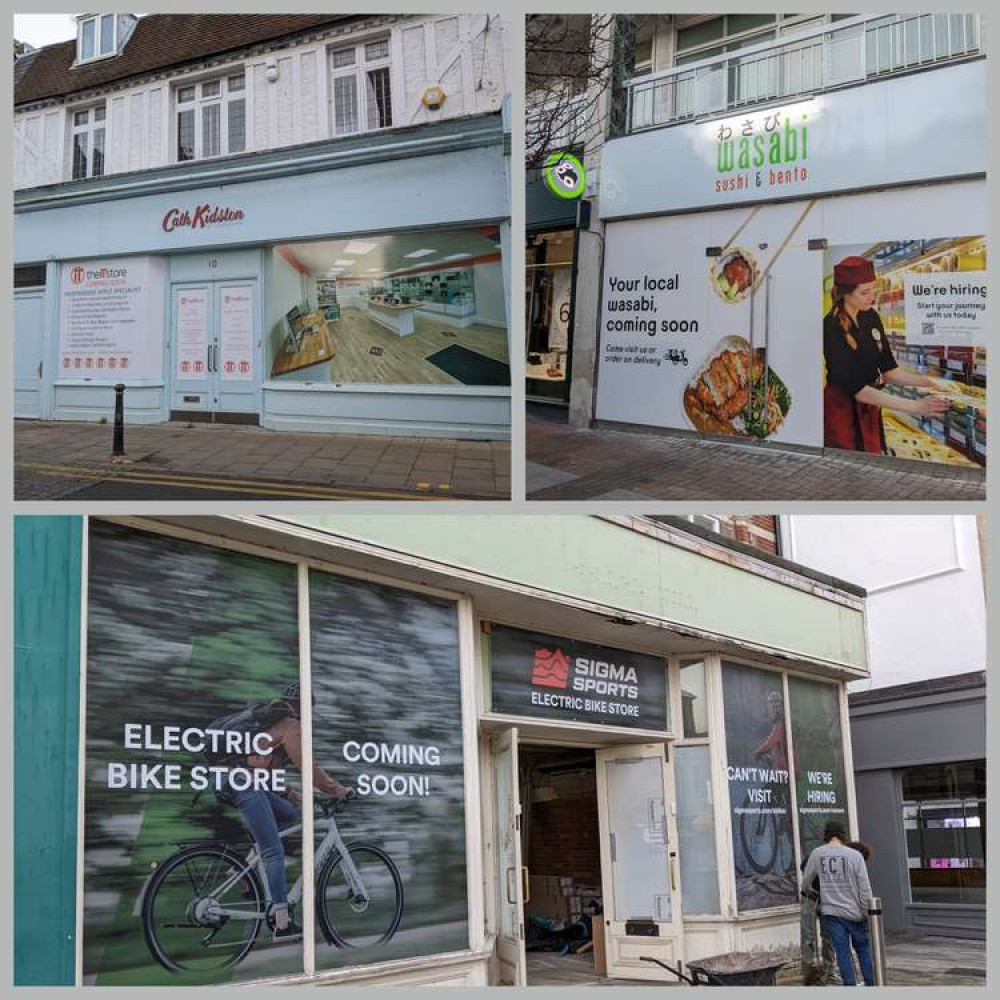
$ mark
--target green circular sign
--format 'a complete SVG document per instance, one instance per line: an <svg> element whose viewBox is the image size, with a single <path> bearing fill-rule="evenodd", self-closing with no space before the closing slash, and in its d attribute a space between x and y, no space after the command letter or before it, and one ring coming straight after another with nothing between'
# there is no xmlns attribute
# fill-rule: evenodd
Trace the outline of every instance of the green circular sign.
<svg viewBox="0 0 1000 1000"><path fill-rule="evenodd" d="M552 193L561 199L576 199L581 197L584 191L586 182L586 171L583 164L579 158L569 153L553 153L546 159L543 170L545 184Z"/></svg>

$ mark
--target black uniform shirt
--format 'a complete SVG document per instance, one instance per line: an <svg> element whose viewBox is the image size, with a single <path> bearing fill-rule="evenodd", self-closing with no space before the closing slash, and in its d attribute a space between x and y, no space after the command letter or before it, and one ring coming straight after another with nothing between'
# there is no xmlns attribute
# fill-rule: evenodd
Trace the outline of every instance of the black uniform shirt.
<svg viewBox="0 0 1000 1000"><path fill-rule="evenodd" d="M832 310L824 319L824 353L827 371L827 382L844 390L852 397L866 386L878 387L880 377L898 366L893 355L879 315L873 308L858 314L857 323L851 322L848 333L844 331ZM848 342L848 335L852 336L857 346L855 351Z"/></svg>

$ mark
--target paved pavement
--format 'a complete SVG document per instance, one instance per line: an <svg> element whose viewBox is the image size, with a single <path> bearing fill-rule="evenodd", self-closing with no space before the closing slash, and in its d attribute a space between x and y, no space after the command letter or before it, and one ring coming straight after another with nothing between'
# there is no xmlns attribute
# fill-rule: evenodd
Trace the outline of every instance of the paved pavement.
<svg viewBox="0 0 1000 1000"><path fill-rule="evenodd" d="M110 463L112 429L108 425L86 423L15 421L15 500L152 499L469 499L504 500L510 497L510 443L388 436L274 432L256 427L174 423L126 428L127 464Z"/></svg>
<svg viewBox="0 0 1000 1000"><path fill-rule="evenodd" d="M976 501L985 499L985 476L978 470L923 469L916 463L881 465L847 456L809 454L633 430L598 428L581 430L568 427L563 414L551 408L529 407L526 429L526 491L529 500L618 500L633 501L682 500L710 501L867 500L927 500Z"/></svg>

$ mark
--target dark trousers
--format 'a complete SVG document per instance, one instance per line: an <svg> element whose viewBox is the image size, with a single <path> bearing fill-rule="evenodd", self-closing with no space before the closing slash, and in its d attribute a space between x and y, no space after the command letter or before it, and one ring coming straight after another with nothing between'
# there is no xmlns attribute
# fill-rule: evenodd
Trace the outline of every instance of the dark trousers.
<svg viewBox="0 0 1000 1000"><path fill-rule="evenodd" d="M865 986L875 986L867 922L863 920L854 921L840 917L824 915L822 919L823 926L833 944L842 981L845 986L856 986L856 979L852 953L852 947L857 954Z"/></svg>

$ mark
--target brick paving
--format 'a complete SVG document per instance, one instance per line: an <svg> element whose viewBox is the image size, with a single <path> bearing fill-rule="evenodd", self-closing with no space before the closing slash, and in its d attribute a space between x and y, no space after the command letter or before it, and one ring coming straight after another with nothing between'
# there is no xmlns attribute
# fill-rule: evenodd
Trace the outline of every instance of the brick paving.
<svg viewBox="0 0 1000 1000"><path fill-rule="evenodd" d="M674 501L911 500L982 501L985 497L985 474L975 470L929 467L889 460L887 465L840 455L803 453L648 432L605 428L571 429L555 413L530 408L526 424L526 492L529 500L573 500Z"/></svg>
<svg viewBox="0 0 1000 1000"><path fill-rule="evenodd" d="M127 466L110 465L111 427L89 423L15 421L15 500L64 499L102 479L154 477L167 487L174 476L180 482L218 482L220 489L249 483L266 484L270 493L279 496L284 485L293 496L296 488L344 488L359 493L385 494L503 500L510 497L510 442L473 441L416 437L275 432L256 427L175 423L133 426L126 429Z"/></svg>

